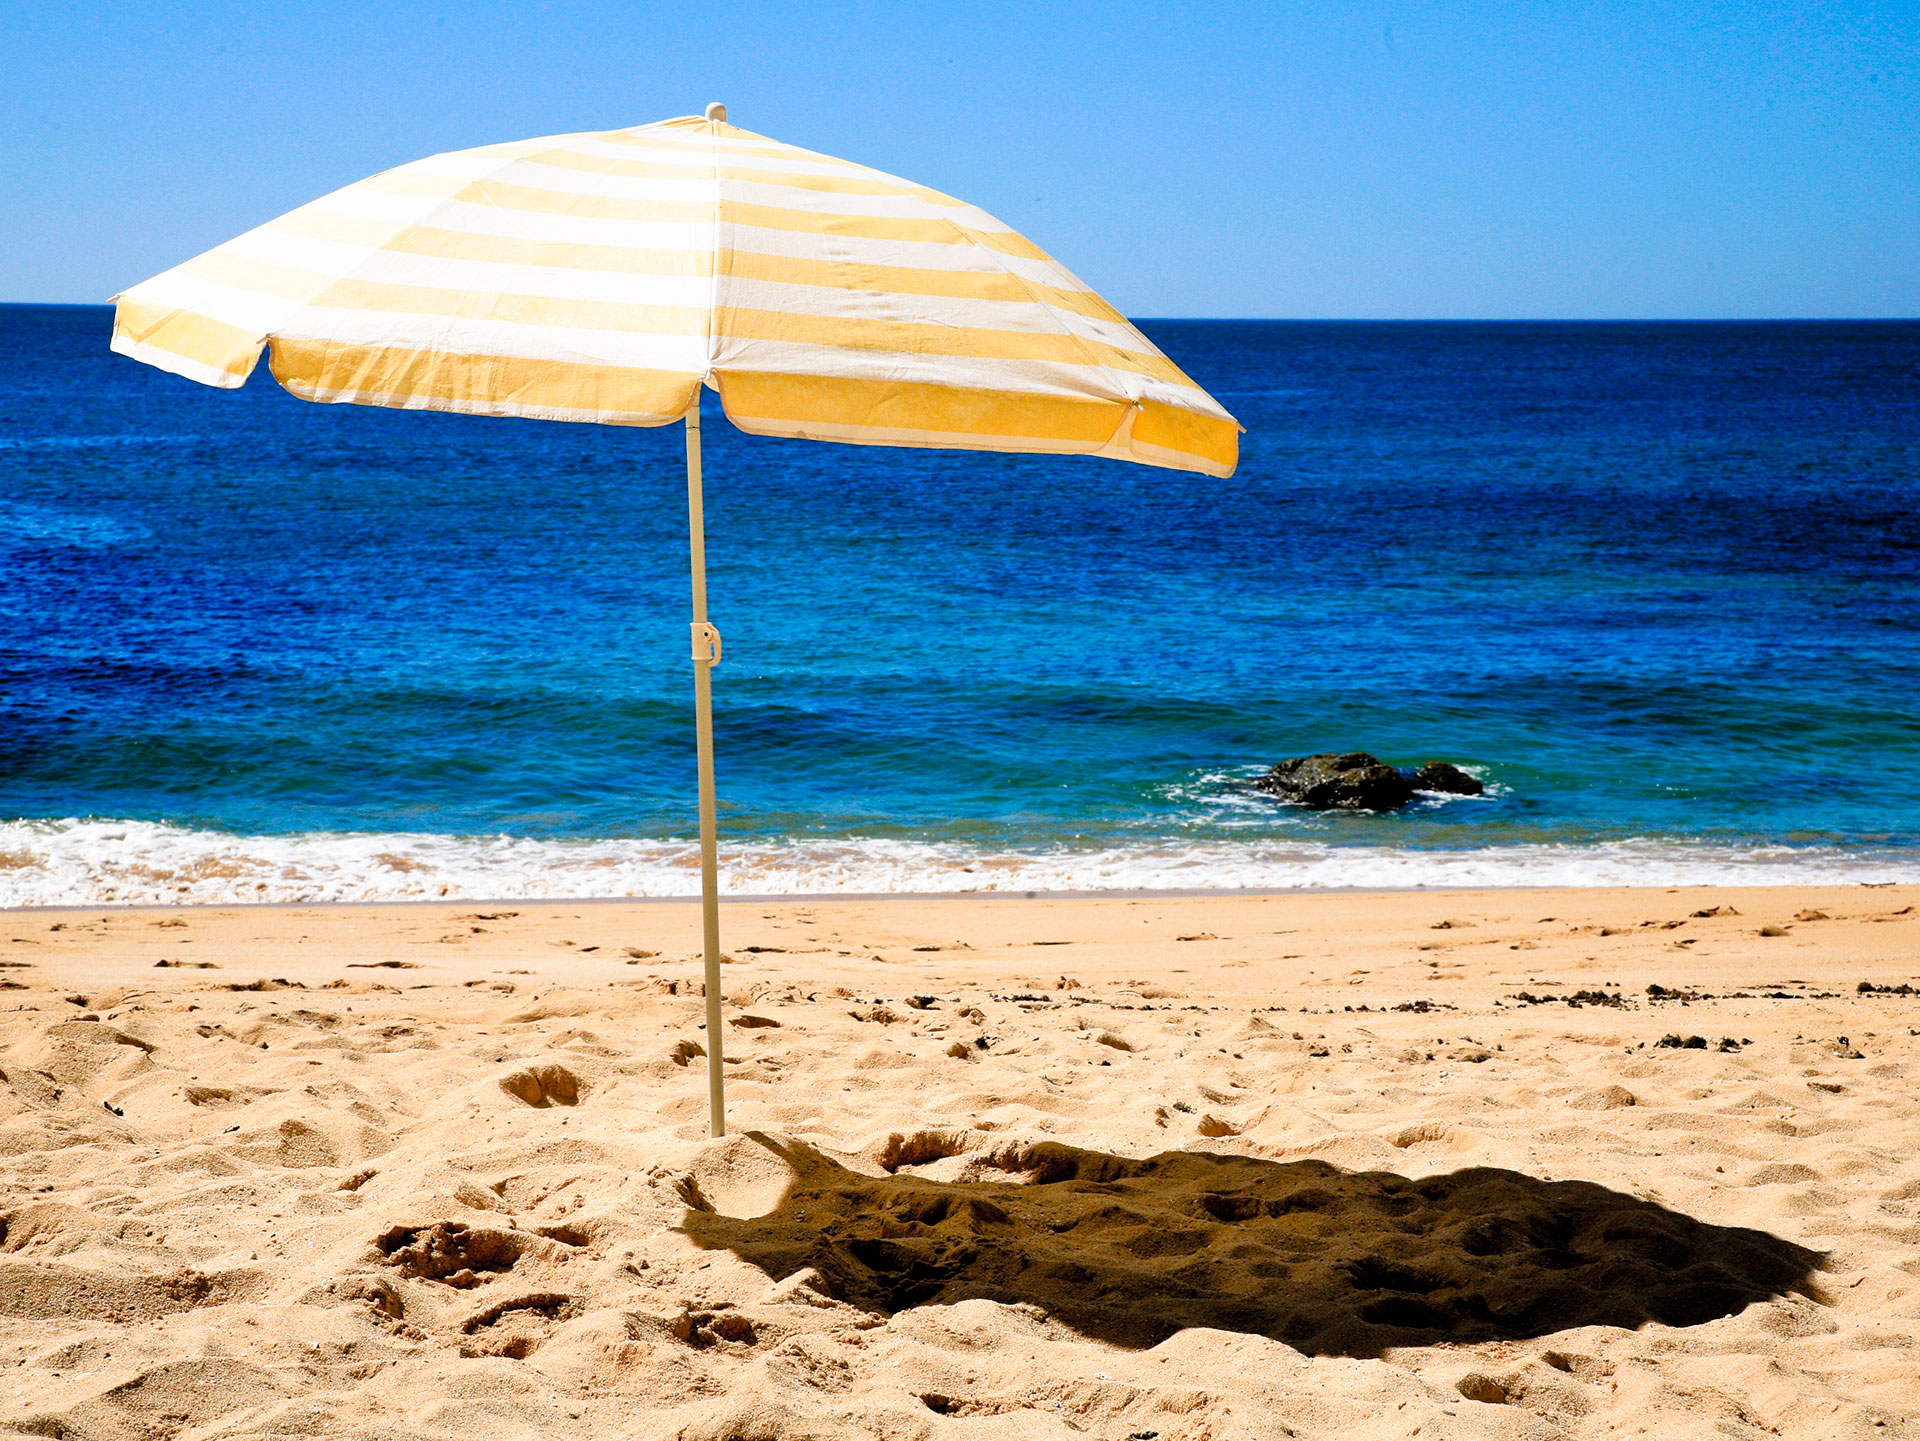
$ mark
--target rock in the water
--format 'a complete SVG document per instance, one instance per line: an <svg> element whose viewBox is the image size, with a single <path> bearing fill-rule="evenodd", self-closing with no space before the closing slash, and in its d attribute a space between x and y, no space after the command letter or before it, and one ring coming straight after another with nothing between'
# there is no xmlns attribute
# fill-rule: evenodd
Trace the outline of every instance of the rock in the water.
<svg viewBox="0 0 1920 1441"><path fill-rule="evenodd" d="M1342 754L1324 753L1282 761L1254 783L1256 788L1312 809L1387 811L1405 805L1414 795L1414 786L1403 773L1368 754L1355 752Z"/></svg>
<svg viewBox="0 0 1920 1441"><path fill-rule="evenodd" d="M1479 780L1449 763L1429 760L1411 776L1412 786L1418 791L1475 796L1483 794L1484 786Z"/></svg>

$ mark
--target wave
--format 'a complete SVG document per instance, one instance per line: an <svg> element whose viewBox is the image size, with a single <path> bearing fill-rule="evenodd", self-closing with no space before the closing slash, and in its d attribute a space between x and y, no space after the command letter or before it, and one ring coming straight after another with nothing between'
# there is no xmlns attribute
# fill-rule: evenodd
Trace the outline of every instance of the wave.
<svg viewBox="0 0 1920 1441"><path fill-rule="evenodd" d="M732 844L722 847L723 890L730 895L923 894L931 893L1520 886L1552 887L1900 883L1920 882L1920 855L1908 851L1772 845L1732 846L1654 840L1445 849L1414 849L1285 842L1138 842L1100 847L991 848L898 839L858 838ZM698 852L693 842L676 839L545 840L394 833L315 833L279 836L239 836L154 823L70 819L0 823L0 907L674 897L698 894Z"/></svg>
<svg viewBox="0 0 1920 1441"><path fill-rule="evenodd" d="M147 538L151 532L138 525L103 515L86 514L69 508L0 499L0 550L43 548L99 550Z"/></svg>

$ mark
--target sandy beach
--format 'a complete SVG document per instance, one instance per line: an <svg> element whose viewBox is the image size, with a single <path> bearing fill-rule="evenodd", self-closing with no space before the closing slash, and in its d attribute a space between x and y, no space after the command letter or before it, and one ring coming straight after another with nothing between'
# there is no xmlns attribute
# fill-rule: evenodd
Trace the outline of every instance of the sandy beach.
<svg viewBox="0 0 1920 1441"><path fill-rule="evenodd" d="M1919 887L747 902L725 907L731 1137L707 1141L696 907L685 904L546 904L11 912L0 916L0 1210L0 1428L47 1437L1073 1437L1920 1437Z"/></svg>

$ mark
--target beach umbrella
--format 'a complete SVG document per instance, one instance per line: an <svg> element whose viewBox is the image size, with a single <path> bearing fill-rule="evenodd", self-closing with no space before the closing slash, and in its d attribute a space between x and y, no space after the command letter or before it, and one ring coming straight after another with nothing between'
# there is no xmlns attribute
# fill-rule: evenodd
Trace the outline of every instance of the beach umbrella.
<svg viewBox="0 0 1920 1441"><path fill-rule="evenodd" d="M712 388L732 424L751 433L879 445L1096 455L1224 477L1236 464L1239 425L1119 313L1038 247L978 208L894 176L735 128L717 103L704 113L626 129L546 137L431 156L337 190L117 295L112 350L212 386L240 387L265 349L273 377L305 400L639 426L685 421L711 1134L725 1134L711 683L722 645L706 606L699 393Z"/></svg>

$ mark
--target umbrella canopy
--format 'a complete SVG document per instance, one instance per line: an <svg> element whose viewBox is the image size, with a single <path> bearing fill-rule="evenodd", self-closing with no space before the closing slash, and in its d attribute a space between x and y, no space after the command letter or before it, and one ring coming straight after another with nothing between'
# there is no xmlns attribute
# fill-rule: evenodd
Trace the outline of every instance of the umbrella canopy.
<svg viewBox="0 0 1920 1441"><path fill-rule="evenodd" d="M883 445L1092 454L1226 477L1236 464L1239 425L1115 310L1037 247L979 209L881 172L776 142L728 125L724 109L623 130L544 138L429 157L336 191L118 295L113 350L213 386L240 387L267 348L275 379L307 400L645 426L685 419L711 1134L725 1132L711 675L722 649L706 608L698 390L713 386L733 424L754 433Z"/></svg>
<svg viewBox="0 0 1920 1441"><path fill-rule="evenodd" d="M118 295L113 349L213 386L241 386L266 347L275 379L303 399L575 421L659 426L687 415L703 382L716 389L729 420L751 433L888 445L1094 454L1225 477L1236 465L1238 424L1122 316L1044 251L983 211L912 182L731 127L719 114L497 145L428 157L337 190Z"/></svg>

